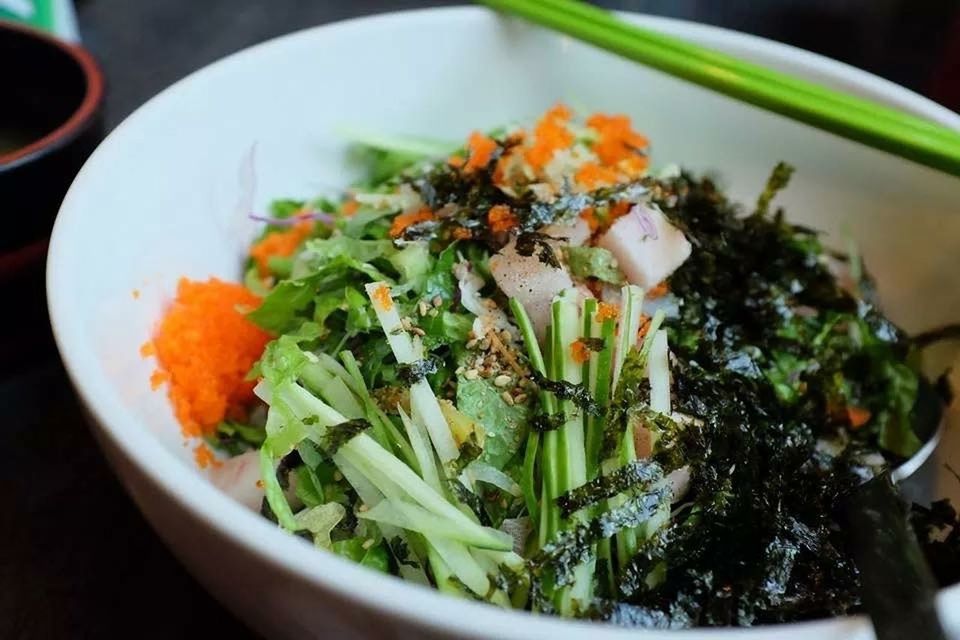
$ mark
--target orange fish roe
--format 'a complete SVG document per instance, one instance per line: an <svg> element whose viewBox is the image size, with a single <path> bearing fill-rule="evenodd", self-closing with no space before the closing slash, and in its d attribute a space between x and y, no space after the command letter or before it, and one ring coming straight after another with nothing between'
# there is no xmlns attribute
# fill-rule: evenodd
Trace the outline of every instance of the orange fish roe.
<svg viewBox="0 0 960 640"><path fill-rule="evenodd" d="M865 408L855 407L846 407L847 415L851 428L855 430L860 428L868 422L872 416L871 412Z"/></svg>
<svg viewBox="0 0 960 640"><path fill-rule="evenodd" d="M452 237L456 240L467 240L472 238L473 234L471 230L465 227L457 226L452 231Z"/></svg>
<svg viewBox="0 0 960 640"><path fill-rule="evenodd" d="M341 206L341 213L346 216L352 216L356 213L359 208L359 204L356 200L352 199L347 199Z"/></svg>
<svg viewBox="0 0 960 640"><path fill-rule="evenodd" d="M517 129L511 133L506 137L504 142L506 146L511 147L519 145L523 143L526 138L527 132L523 129Z"/></svg>
<svg viewBox="0 0 960 640"><path fill-rule="evenodd" d="M500 204L490 208L487 218L491 230L496 233L508 231L517 226L518 220L516 216L512 211L509 206Z"/></svg>
<svg viewBox="0 0 960 640"><path fill-rule="evenodd" d="M393 307L393 303L390 290L386 285L382 285L374 290L373 296L376 303L380 306L383 311L390 311Z"/></svg>
<svg viewBox="0 0 960 640"><path fill-rule="evenodd" d="M633 155L623 160L618 163L618 167L628 178L635 179L643 176L646 172L649 166L649 158L644 155Z"/></svg>
<svg viewBox="0 0 960 640"><path fill-rule="evenodd" d="M586 222L591 233L595 232L600 226L600 221L597 217L593 206L586 207L580 212L579 217Z"/></svg>
<svg viewBox="0 0 960 640"><path fill-rule="evenodd" d="M141 346L139 352L141 356L145 358L150 357L156 354L156 350L155 346L152 341L145 341Z"/></svg>
<svg viewBox="0 0 960 640"><path fill-rule="evenodd" d="M176 298L159 325L153 343L160 368L158 380L169 380L169 396L186 437L199 436L212 430L224 417L231 407L247 404L253 400L253 382L244 379L252 366L259 358L270 336L237 311L238 307L251 307L259 304L259 298L242 286L212 278L205 282L195 282L182 278L179 283Z"/></svg>
<svg viewBox="0 0 960 640"><path fill-rule="evenodd" d="M216 458L210 449L205 444L201 443L193 451L196 464L202 469L206 469L209 465L215 468L222 466L222 462Z"/></svg>
<svg viewBox="0 0 960 640"><path fill-rule="evenodd" d="M598 132L598 140L592 145L592 150L600 159L602 163L608 166L615 166L617 163L641 152L649 145L646 137L632 130L630 119L624 115L607 115L598 113L589 117L586 121L586 125Z"/></svg>
<svg viewBox="0 0 960 640"><path fill-rule="evenodd" d="M648 290L645 294L646 299L654 299L662 297L669 293L669 289L666 281L663 281Z"/></svg>
<svg viewBox="0 0 960 640"><path fill-rule="evenodd" d="M507 175L507 171L515 155L515 151L503 153L497 161L492 176L492 180L495 185L501 186L505 186Z"/></svg>
<svg viewBox="0 0 960 640"><path fill-rule="evenodd" d="M551 159L556 151L567 148L574 142L575 136L567 129L566 124L571 118L572 114L569 108L561 104L557 104L546 112L534 129L532 145L527 148L524 155L526 162L536 171L541 171Z"/></svg>
<svg viewBox="0 0 960 640"><path fill-rule="evenodd" d="M576 172L574 178L578 185L590 190L605 186L610 186L617 183L619 178L619 174L615 169L601 166L596 163L588 162L582 165Z"/></svg>
<svg viewBox="0 0 960 640"><path fill-rule="evenodd" d="M464 157L457 154L448 156L447 162L451 167L459 169L463 167L466 162Z"/></svg>
<svg viewBox="0 0 960 640"><path fill-rule="evenodd" d="M615 319L619 317L619 309L614 305L607 303L599 302L595 317L597 322L602 322L608 319Z"/></svg>
<svg viewBox="0 0 960 640"><path fill-rule="evenodd" d="M428 207L423 207L418 210L397 215L393 220L389 232L390 236L396 238L401 236L406 228L414 224L433 219L433 213Z"/></svg>
<svg viewBox="0 0 960 640"><path fill-rule="evenodd" d="M309 237L314 227L314 223L307 220L296 223L291 229L271 231L263 238L251 247L250 255L258 266L258 270L261 276L266 276L269 272L269 259L273 257L286 257L291 256L305 239Z"/></svg>
<svg viewBox="0 0 960 640"><path fill-rule="evenodd" d="M470 136L467 144L469 151L469 156L463 168L468 171L482 169L487 166L491 159L493 154L497 147L496 141L489 137L475 131Z"/></svg>
<svg viewBox="0 0 960 640"><path fill-rule="evenodd" d="M171 376L168 372L161 370L155 370L150 377L151 390L157 390L165 383L169 381Z"/></svg>
<svg viewBox="0 0 960 640"><path fill-rule="evenodd" d="M579 339L571 343L571 356L574 361L579 364L583 364L589 360L591 353L589 348Z"/></svg>
<svg viewBox="0 0 960 640"><path fill-rule="evenodd" d="M624 201L617 201L609 206L608 218L608 222L611 223L618 218L628 213L632 207L631 203Z"/></svg>
<svg viewBox="0 0 960 640"><path fill-rule="evenodd" d="M643 340L649 331L651 324L651 317L645 314L641 314L640 319L640 324L638 334L638 341Z"/></svg>

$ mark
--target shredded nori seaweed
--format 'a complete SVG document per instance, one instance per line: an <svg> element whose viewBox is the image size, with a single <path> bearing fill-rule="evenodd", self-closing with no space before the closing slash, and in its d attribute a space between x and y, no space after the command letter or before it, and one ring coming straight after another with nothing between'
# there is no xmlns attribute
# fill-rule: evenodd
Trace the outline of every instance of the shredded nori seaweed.
<svg viewBox="0 0 960 640"><path fill-rule="evenodd" d="M333 456L339 449L342 446L372 426L364 419L354 419L338 424L329 426L326 430L322 439L321 446L328 456Z"/></svg>
<svg viewBox="0 0 960 640"><path fill-rule="evenodd" d="M623 505L609 509L585 523L576 524L571 528L559 532L553 540L547 542L529 562L534 579L542 579L544 571L548 571L555 586L563 586L571 583L575 568L590 558L593 552L590 545L609 537L626 528L635 527L650 519L663 504L670 499L670 488L661 487L640 495L629 497Z"/></svg>
<svg viewBox="0 0 960 640"><path fill-rule="evenodd" d="M550 380L535 370L530 375L538 387L552 393L558 398L571 401L589 415L599 416L603 415L603 410L583 384L572 383L567 381Z"/></svg>
<svg viewBox="0 0 960 640"><path fill-rule="evenodd" d="M562 517L568 517L573 513L585 507L629 490L647 487L652 482L662 477L662 471L657 463L649 460L636 460L607 475L600 476L593 480L558 497L556 501L561 510Z"/></svg>
<svg viewBox="0 0 960 640"><path fill-rule="evenodd" d="M533 430L540 433L556 430L563 426L566 420L564 414L552 414L538 413L530 418L529 426Z"/></svg>
<svg viewBox="0 0 960 640"><path fill-rule="evenodd" d="M471 491L458 479L454 478L446 480L446 485L454 497L469 508L476 514L482 525L487 526L491 526L491 522L479 496Z"/></svg>
<svg viewBox="0 0 960 640"><path fill-rule="evenodd" d="M421 566L411 552L406 542L397 535L389 541L388 546L397 564L419 569Z"/></svg>

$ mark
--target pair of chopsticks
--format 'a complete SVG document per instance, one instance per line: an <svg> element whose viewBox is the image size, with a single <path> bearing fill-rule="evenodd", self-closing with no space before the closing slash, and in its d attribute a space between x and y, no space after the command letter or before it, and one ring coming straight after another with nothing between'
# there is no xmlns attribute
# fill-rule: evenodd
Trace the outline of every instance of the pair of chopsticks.
<svg viewBox="0 0 960 640"><path fill-rule="evenodd" d="M869 100L841 92L626 22L609 12L576 0L477 0L482 4L502 12L514 14L635 61L726 95L841 136L960 177L960 132Z"/></svg>

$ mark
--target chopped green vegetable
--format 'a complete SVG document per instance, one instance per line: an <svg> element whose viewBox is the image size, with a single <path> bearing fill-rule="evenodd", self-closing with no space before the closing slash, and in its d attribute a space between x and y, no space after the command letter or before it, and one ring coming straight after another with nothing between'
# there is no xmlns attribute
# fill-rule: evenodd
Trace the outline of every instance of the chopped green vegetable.
<svg viewBox="0 0 960 640"><path fill-rule="evenodd" d="M627 281L619 267L612 253L606 249L599 247L577 246L569 246L564 248L564 257L569 269L573 275L582 278L595 278L601 281L616 285L622 285Z"/></svg>

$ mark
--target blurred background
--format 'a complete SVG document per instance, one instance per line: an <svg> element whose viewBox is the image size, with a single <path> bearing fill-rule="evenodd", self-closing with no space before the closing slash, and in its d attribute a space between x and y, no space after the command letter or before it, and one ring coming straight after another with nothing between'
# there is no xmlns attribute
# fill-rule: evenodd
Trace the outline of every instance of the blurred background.
<svg viewBox="0 0 960 640"><path fill-rule="evenodd" d="M112 476L89 434L53 347L45 315L42 283L43 233L33 233L27 251L0 236L0 290L6 301L0 320L0 405L5 420L0 432L0 450L6 455L0 476L0 638L137 638L253 637L188 576L143 521ZM109 131L152 95L185 75L225 55L283 33L341 19L381 12L460 3L405 0L78 0L73 14L67 1L49 3L50 11L30 14L32 24L80 40L102 67L107 89L104 103L89 128L92 137ZM960 112L960 0L627 0L596 2L602 6L691 20L748 32L815 51L883 76ZM15 211L13 189L25 182L4 164L4 150L0 146L0 210L7 225L18 216L44 211ZM0 19L26 15L37 0L0 0ZM2 75L31 70L32 58L0 57ZM61 167L54 169L66 185L73 174ZM0 143L2 139L4 110L0 106Z"/></svg>

